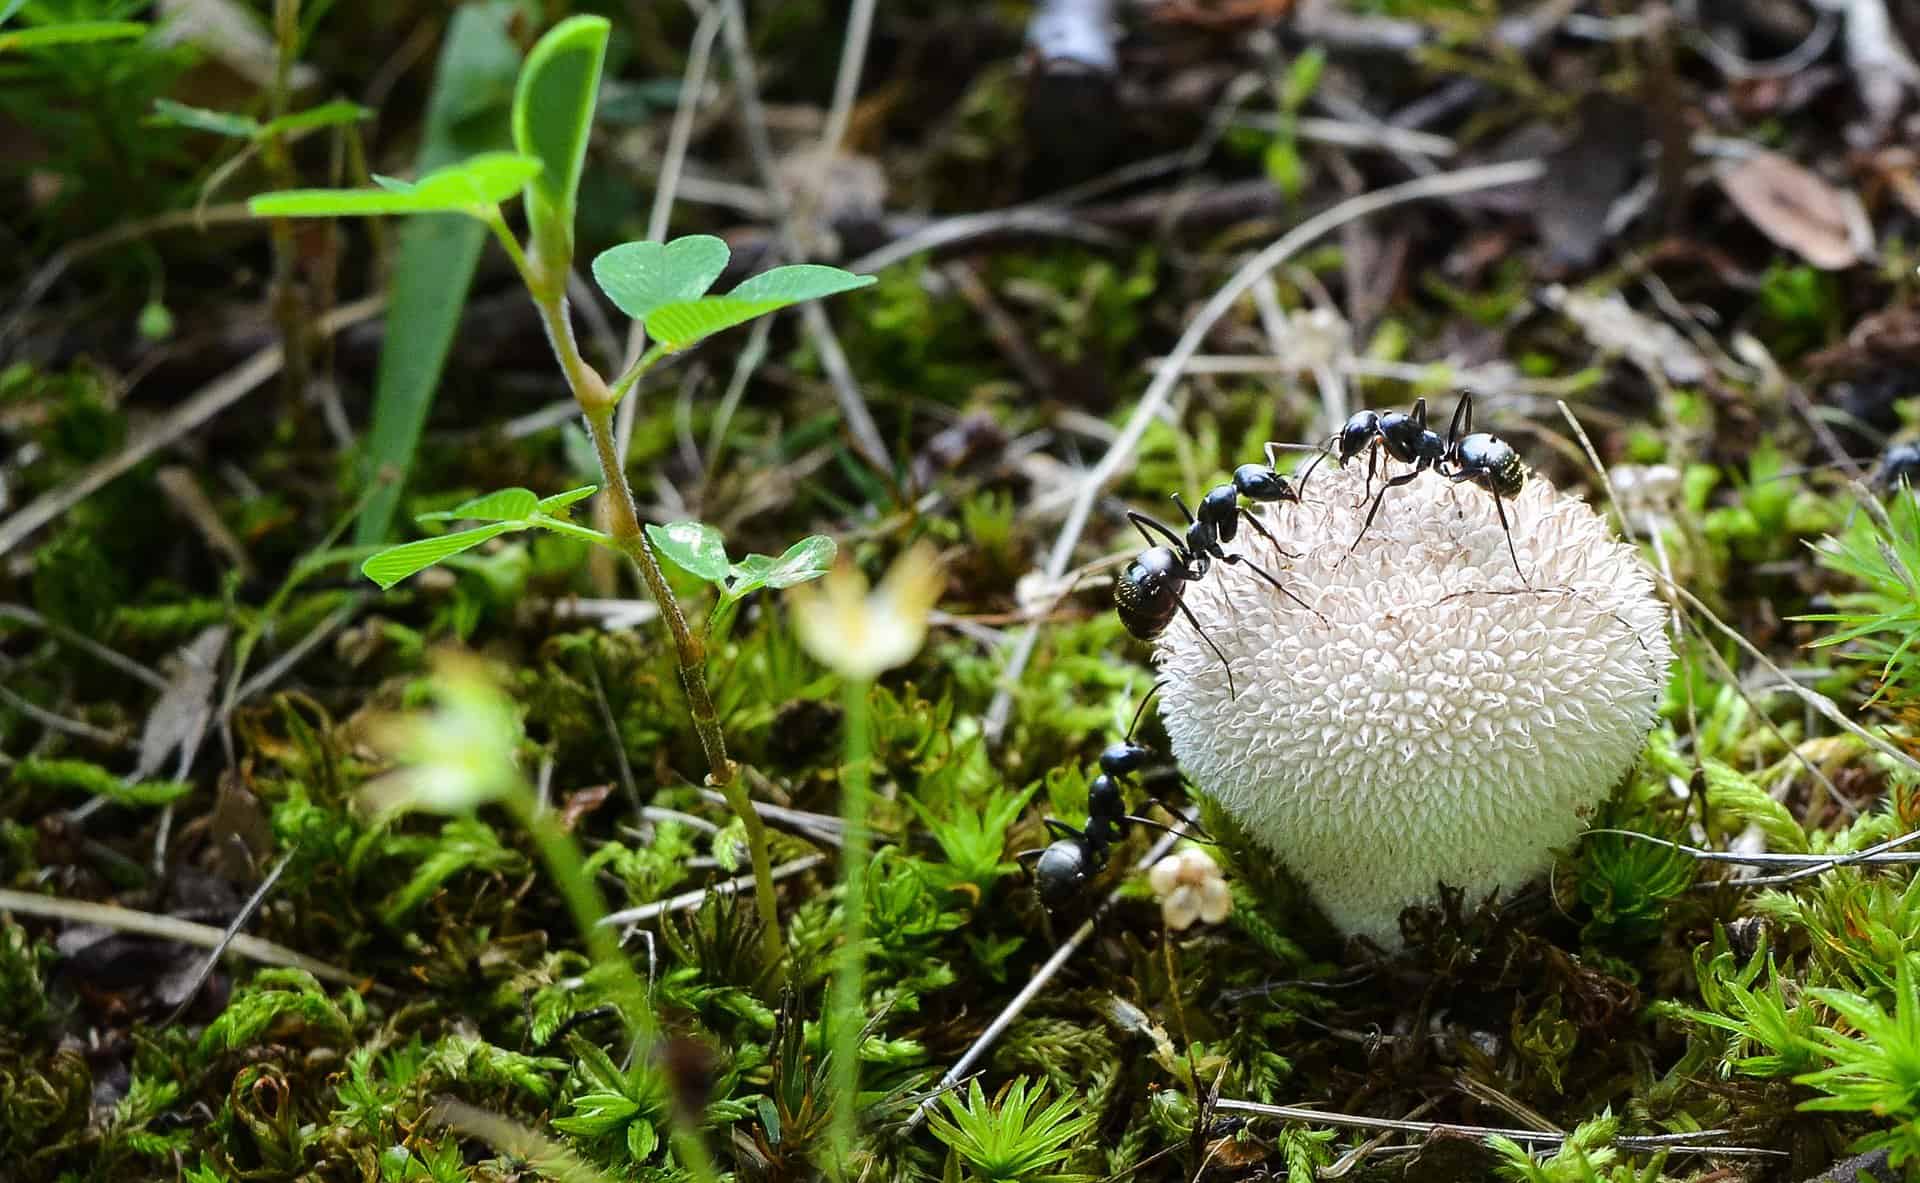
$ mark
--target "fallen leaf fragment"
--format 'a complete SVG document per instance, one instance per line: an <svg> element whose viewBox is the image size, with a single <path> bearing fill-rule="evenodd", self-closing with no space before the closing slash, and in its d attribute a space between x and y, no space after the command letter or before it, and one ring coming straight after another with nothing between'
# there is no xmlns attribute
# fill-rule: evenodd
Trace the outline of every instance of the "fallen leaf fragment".
<svg viewBox="0 0 1920 1183"><path fill-rule="evenodd" d="M1542 300L1572 321L1595 348L1607 356L1623 356L1651 377L1662 375L1668 381L1688 386L1704 380L1711 366L1700 350L1672 325L1635 311L1618 292L1592 296L1554 284L1542 292Z"/></svg>
<svg viewBox="0 0 1920 1183"><path fill-rule="evenodd" d="M1787 158L1772 152L1758 152L1719 172L1718 181L1729 198L1756 228L1777 244L1791 250L1816 267L1833 271L1855 265L1863 259L1862 245L1871 250L1871 231L1866 230L1864 244L1857 242L1858 229L1866 223L1855 196L1836 187Z"/></svg>

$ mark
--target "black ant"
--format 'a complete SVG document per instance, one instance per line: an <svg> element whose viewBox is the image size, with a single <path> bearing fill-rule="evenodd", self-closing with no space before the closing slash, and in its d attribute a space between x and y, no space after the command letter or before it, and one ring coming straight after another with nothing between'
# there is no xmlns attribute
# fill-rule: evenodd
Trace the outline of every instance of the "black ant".
<svg viewBox="0 0 1920 1183"><path fill-rule="evenodd" d="M1885 493L1896 493L1903 484L1920 486L1920 441L1905 441L1893 444L1882 454L1873 474L1873 483Z"/></svg>
<svg viewBox="0 0 1920 1183"><path fill-rule="evenodd" d="M1336 433L1318 450L1321 454L1311 462L1301 478L1303 484L1323 457L1333 455L1341 468L1365 451L1368 456L1366 488L1370 492L1380 448L1370 447L1377 442L1391 459L1416 466L1414 472L1388 481L1387 488L1409 482L1421 471L1438 464L1445 455L1447 442L1427 428L1426 401L1424 397L1417 400L1410 412L1382 412L1366 409L1354 413Z"/></svg>
<svg viewBox="0 0 1920 1183"><path fill-rule="evenodd" d="M1920 488L1920 440L1906 440L1893 442L1876 458L1857 458L1801 467L1787 468L1759 479L1758 484L1822 471L1848 464L1872 464L1865 483L1883 496L1890 496L1898 492L1903 484Z"/></svg>
<svg viewBox="0 0 1920 1183"><path fill-rule="evenodd" d="M1151 748L1127 740L1109 747L1100 757L1101 772L1088 787L1088 820L1083 831L1048 816L1043 823L1055 840L1038 853L1034 868L1035 885L1044 906L1055 913L1072 902L1087 882L1105 867L1110 847L1123 836L1126 824L1133 819L1128 814L1118 778L1139 772L1155 754Z"/></svg>
<svg viewBox="0 0 1920 1183"><path fill-rule="evenodd" d="M1450 426L1445 453L1438 469L1454 483L1471 482L1485 488L1492 496L1516 572L1525 584L1526 578L1520 567L1502 500L1517 497L1524 486L1526 472L1517 452L1506 442L1490 433L1472 433L1472 393L1462 391Z"/></svg>
<svg viewBox="0 0 1920 1183"><path fill-rule="evenodd" d="M1322 457L1333 454L1341 467L1364 451L1369 455L1365 489L1370 492L1377 458L1384 449L1389 459L1412 465L1412 470L1385 480L1347 554L1351 555L1370 527L1388 490L1409 483L1430 468L1456 483L1472 482L1491 492L1515 568L1525 583L1501 500L1516 497L1524 485L1525 471L1516 451L1504 441L1488 433L1472 433L1472 393L1462 392L1445 438L1428 428L1425 397L1418 399L1408 413L1363 410L1355 413L1329 441L1302 476L1302 484Z"/></svg>
<svg viewBox="0 0 1920 1183"><path fill-rule="evenodd" d="M1332 454L1341 468L1365 451L1368 461L1363 497L1369 492L1382 449L1390 459L1413 465L1412 471L1386 479L1347 555L1351 555L1371 525L1388 490L1409 483L1428 468L1436 468L1447 457L1450 443L1427 427L1426 401L1424 397L1417 400L1410 412L1380 412L1368 409L1354 413L1321 451L1302 476L1303 485L1322 456Z"/></svg>
<svg viewBox="0 0 1920 1183"><path fill-rule="evenodd" d="M1088 787L1088 819L1084 829L1076 829L1053 817L1045 818L1043 823L1055 840L1042 850L1025 852L1019 857L1036 859L1033 871L1035 885L1042 902L1049 912L1057 912L1072 903L1085 885L1105 867L1111 847L1122 837L1129 822L1164 829L1158 822L1128 814L1120 782L1159 762L1156 750L1132 739L1147 704L1161 685L1157 682L1137 708L1125 739L1107 748L1098 759L1101 770Z"/></svg>
<svg viewBox="0 0 1920 1183"><path fill-rule="evenodd" d="M1215 487L1202 498L1197 517L1176 492L1172 497L1189 523L1184 537L1154 518L1134 510L1126 515L1150 546L1124 570L1115 588L1116 609L1127 631L1140 640L1153 640L1162 634L1177 612L1184 615L1226 668L1230 695L1236 694L1229 662L1183 602L1184 586L1205 576L1215 560L1247 567L1297 604L1314 612L1277 579L1243 555L1225 551L1222 544L1234 540L1241 516L1284 555L1288 554L1239 500L1242 496L1262 504L1300 500L1290 483L1269 465L1243 464L1235 470L1232 480ZM1156 531L1173 545L1158 546L1152 531Z"/></svg>

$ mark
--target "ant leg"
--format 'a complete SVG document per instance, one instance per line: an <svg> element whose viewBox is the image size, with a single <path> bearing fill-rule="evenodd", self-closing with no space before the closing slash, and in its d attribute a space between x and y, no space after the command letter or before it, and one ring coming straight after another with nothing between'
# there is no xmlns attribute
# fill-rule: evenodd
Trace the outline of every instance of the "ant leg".
<svg viewBox="0 0 1920 1183"><path fill-rule="evenodd" d="M1147 532L1149 527L1158 531L1170 541L1176 554L1185 553L1186 549L1185 539L1163 523L1139 511L1129 510L1127 514L1128 519L1143 536L1150 548L1159 545L1155 538Z"/></svg>
<svg viewBox="0 0 1920 1183"><path fill-rule="evenodd" d="M1311 612L1325 624L1327 619L1318 610L1301 599L1287 588L1275 577L1241 554L1227 554L1224 559L1227 563L1248 568L1265 580L1279 592L1303 608Z"/></svg>
<svg viewBox="0 0 1920 1183"><path fill-rule="evenodd" d="M1379 495L1377 495L1360 532L1356 537L1342 561L1353 553L1369 528L1377 513L1387 491L1395 487L1406 484L1416 478L1422 470L1417 468L1412 471L1387 480Z"/></svg>
<svg viewBox="0 0 1920 1183"><path fill-rule="evenodd" d="M1374 478L1380 449L1377 443L1370 440L1367 446L1368 461L1364 480L1362 498L1353 504L1356 506L1364 502L1371 493L1371 483Z"/></svg>
<svg viewBox="0 0 1920 1183"><path fill-rule="evenodd" d="M1218 841L1198 827L1197 823L1189 822L1184 832L1170 826L1136 815L1126 815L1121 820L1128 823L1139 825L1168 834L1178 833L1182 837L1200 843L1211 845L1218 845Z"/></svg>
<svg viewBox="0 0 1920 1183"><path fill-rule="evenodd" d="M1448 444L1451 445L1459 439L1472 432L1472 395L1470 391L1463 391L1453 416L1448 435Z"/></svg>
<svg viewBox="0 0 1920 1183"><path fill-rule="evenodd" d="M1220 660L1225 670L1231 699L1237 697L1237 690L1234 683L1230 663L1223 653L1206 633L1183 600L1178 602L1179 609L1202 639Z"/></svg>
<svg viewBox="0 0 1920 1183"><path fill-rule="evenodd" d="M1277 540L1258 520L1251 510L1243 506L1239 508L1239 513L1245 519L1249 526L1269 542L1284 557L1291 559L1300 557L1298 553L1290 552L1280 545Z"/></svg>
<svg viewBox="0 0 1920 1183"><path fill-rule="evenodd" d="M1450 480L1456 484L1465 480L1485 489L1494 500L1496 509L1516 572L1524 585L1530 589L1531 585L1519 563L1512 539L1509 522L1504 512L1503 500L1492 487L1490 474L1481 473L1458 472L1450 474Z"/></svg>
<svg viewBox="0 0 1920 1183"><path fill-rule="evenodd" d="M1074 828L1054 818L1049 817L1043 819L1043 825L1056 840L1084 841L1086 836L1082 831Z"/></svg>
<svg viewBox="0 0 1920 1183"><path fill-rule="evenodd" d="M1525 587L1532 587L1520 566L1514 546L1508 521L1505 514L1502 499L1497 492L1488 489L1495 502L1496 509L1516 572Z"/></svg>

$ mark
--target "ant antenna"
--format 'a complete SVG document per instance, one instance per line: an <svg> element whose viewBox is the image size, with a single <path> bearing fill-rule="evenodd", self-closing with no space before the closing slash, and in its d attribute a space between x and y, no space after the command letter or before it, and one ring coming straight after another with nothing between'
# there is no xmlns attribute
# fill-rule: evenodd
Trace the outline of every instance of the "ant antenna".
<svg viewBox="0 0 1920 1183"><path fill-rule="evenodd" d="M1326 457L1333 454L1326 445L1304 444L1274 441L1268 441L1263 447L1268 466L1277 468L1275 460L1275 453L1282 450L1291 451L1313 452L1317 455L1297 477L1300 491L1304 491L1306 480L1320 461ZM1329 438L1329 443L1338 439L1337 435Z"/></svg>
<svg viewBox="0 0 1920 1183"><path fill-rule="evenodd" d="M1165 684L1166 679L1158 679L1152 685L1136 706L1130 723L1124 737L1127 741L1131 742L1145 712L1146 707L1154 698Z"/></svg>
<svg viewBox="0 0 1920 1183"><path fill-rule="evenodd" d="M1136 511L1129 511L1127 516L1151 548L1161 544L1146 530L1149 526L1158 531L1173 544L1172 549L1178 554L1186 552L1186 540L1156 519Z"/></svg>
<svg viewBox="0 0 1920 1183"><path fill-rule="evenodd" d="M1128 814L1121 819L1128 823L1140 825L1167 834L1174 834L1181 838L1192 841L1197 844L1218 846L1219 842L1198 825L1197 821L1184 822L1184 829L1171 826L1138 815Z"/></svg>

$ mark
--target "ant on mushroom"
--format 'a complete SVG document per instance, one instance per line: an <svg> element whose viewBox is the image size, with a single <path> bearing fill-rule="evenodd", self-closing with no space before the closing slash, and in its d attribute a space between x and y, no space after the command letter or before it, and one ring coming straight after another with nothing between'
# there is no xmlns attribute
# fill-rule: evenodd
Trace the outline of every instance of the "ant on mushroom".
<svg viewBox="0 0 1920 1183"><path fill-rule="evenodd" d="M1126 515L1150 546L1124 570L1115 588L1116 610L1128 632L1142 641L1159 638L1178 612L1183 613L1226 668L1230 695L1234 693L1232 668L1213 640L1203 631L1183 601L1184 586L1205 577L1215 560L1246 567L1301 607L1319 613L1286 588L1278 579L1239 553L1227 553L1222 544L1233 541L1241 517L1285 556L1284 549L1240 501L1241 496L1258 503L1299 502L1299 494L1271 465L1240 464L1230 481L1216 486L1201 499L1197 517L1176 492L1172 497L1189 523L1184 538L1165 524L1136 510ZM1172 546L1159 546L1150 530L1159 532Z"/></svg>
<svg viewBox="0 0 1920 1183"><path fill-rule="evenodd" d="M1427 427L1426 398L1417 399L1409 413L1362 410L1354 414L1322 447L1301 478L1302 486L1320 459L1332 454L1341 468L1364 451L1369 459L1365 486L1370 490L1377 462L1383 450L1389 459L1413 465L1412 470L1385 480L1347 554L1351 555L1371 526L1388 489L1408 484L1429 468L1455 483L1468 482L1479 485L1492 494L1516 573L1527 583L1519 562L1502 501L1516 497L1525 485L1525 469L1515 449L1491 433L1472 432L1472 393L1463 390L1445 438Z"/></svg>

